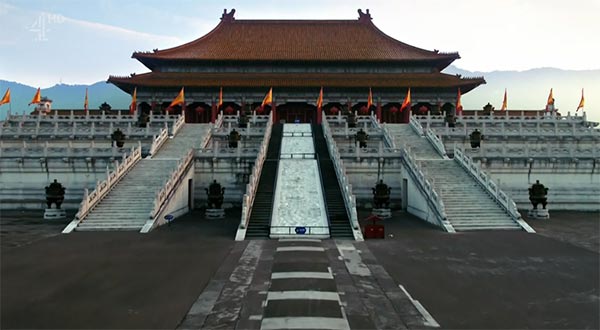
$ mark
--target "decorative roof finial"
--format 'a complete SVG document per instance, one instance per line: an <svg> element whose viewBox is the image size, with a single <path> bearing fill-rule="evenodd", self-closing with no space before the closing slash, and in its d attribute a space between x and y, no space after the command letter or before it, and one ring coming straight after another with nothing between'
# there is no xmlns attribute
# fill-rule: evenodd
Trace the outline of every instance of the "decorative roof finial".
<svg viewBox="0 0 600 330"><path fill-rule="evenodd" d="M234 17L235 11L235 9L231 9L231 10L228 14L226 9L224 9L221 19L223 21L230 22L236 19Z"/></svg>
<svg viewBox="0 0 600 330"><path fill-rule="evenodd" d="M370 14L369 9L366 9L366 13L363 13L361 9L358 9L359 18L358 19L359 22L369 22L373 19L372 18Z"/></svg>

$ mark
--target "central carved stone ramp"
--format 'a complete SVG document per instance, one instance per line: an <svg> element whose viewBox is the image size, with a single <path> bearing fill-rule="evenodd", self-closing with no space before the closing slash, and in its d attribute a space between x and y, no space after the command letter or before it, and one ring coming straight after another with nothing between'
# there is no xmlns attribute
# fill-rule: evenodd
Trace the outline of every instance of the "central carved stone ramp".
<svg viewBox="0 0 600 330"><path fill-rule="evenodd" d="M420 160L422 169L444 202L447 219L457 231L493 229L497 230L501 229L520 230L521 226L511 218L508 214L466 171L455 160Z"/></svg>
<svg viewBox="0 0 600 330"><path fill-rule="evenodd" d="M279 158L283 131L283 124L273 124L266 157L263 166L252 208L246 233L246 238L268 238L270 233L270 228L273 206L273 199L276 187L276 178L278 171Z"/></svg>
<svg viewBox="0 0 600 330"><path fill-rule="evenodd" d="M180 130L176 136L166 142L155 156L150 159L143 159L139 161L92 211L83 220L74 230L79 231L122 230L140 230L149 219L149 215L152 210L156 193L163 187L176 167L178 162L190 148L200 148L204 137L210 129L210 125L202 124L185 124Z"/></svg>

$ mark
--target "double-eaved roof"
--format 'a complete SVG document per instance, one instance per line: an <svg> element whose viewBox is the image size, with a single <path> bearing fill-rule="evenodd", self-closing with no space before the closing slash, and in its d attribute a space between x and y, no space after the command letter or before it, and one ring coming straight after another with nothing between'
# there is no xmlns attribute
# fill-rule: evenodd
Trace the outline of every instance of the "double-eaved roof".
<svg viewBox="0 0 600 330"><path fill-rule="evenodd" d="M135 75L128 77L110 77L108 81L129 92L133 86L196 86L200 87L215 86L273 86L299 87L303 86L356 87L362 86L383 87L409 86L446 87L454 86L463 88L465 92L485 82L482 78L466 79L438 73L459 57L458 53L443 53L421 49L401 42L383 33L373 24L369 13L359 12L359 20L235 20L232 12L223 14L221 21L212 31L198 39L173 48L148 52L136 52L131 55L155 72L147 74ZM253 73L247 72L243 74L194 72L190 73L160 72L163 66L171 66L175 63L197 63L204 66L222 62L234 67L236 63L290 63L327 65L333 63L354 63L363 65L387 63L404 64L411 66L424 66L432 69L432 73L385 73L381 74L363 73L323 73L319 74L295 73Z"/></svg>

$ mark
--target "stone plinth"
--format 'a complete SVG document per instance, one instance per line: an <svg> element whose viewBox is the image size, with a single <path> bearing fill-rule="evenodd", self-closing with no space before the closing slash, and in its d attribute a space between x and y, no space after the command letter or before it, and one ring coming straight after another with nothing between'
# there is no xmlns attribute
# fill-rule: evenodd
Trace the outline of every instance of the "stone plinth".
<svg viewBox="0 0 600 330"><path fill-rule="evenodd" d="M47 220L56 220L65 219L66 217L66 211L63 209L45 209L44 215L44 219Z"/></svg>
<svg viewBox="0 0 600 330"><path fill-rule="evenodd" d="M205 216L205 218L210 219L221 219L225 217L225 213L224 209L220 208L221 209L206 209Z"/></svg>
<svg viewBox="0 0 600 330"><path fill-rule="evenodd" d="M549 214L548 209L530 209L528 213L528 218L533 219L548 219L550 218Z"/></svg>
<svg viewBox="0 0 600 330"><path fill-rule="evenodd" d="M387 208L373 208L371 213L374 215L376 215L384 219L391 218L391 209Z"/></svg>

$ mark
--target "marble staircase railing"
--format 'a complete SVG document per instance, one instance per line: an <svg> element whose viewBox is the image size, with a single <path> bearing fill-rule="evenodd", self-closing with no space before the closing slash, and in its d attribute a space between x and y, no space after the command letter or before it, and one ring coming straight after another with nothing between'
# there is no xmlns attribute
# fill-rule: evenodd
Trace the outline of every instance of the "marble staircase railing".
<svg viewBox="0 0 600 330"><path fill-rule="evenodd" d="M455 230L447 219L444 202L434 187L424 174L417 162L409 147L401 149L402 160L408 170L408 174L412 177L413 181L422 194L433 213L436 224L449 232L455 232Z"/></svg>
<svg viewBox="0 0 600 330"><path fill-rule="evenodd" d="M535 232L528 224L524 222L513 200L505 193L498 186L476 163L459 148L455 148L454 153L454 160L460 164L487 192L511 217L515 221L519 223L525 230L531 233Z"/></svg>
<svg viewBox="0 0 600 330"><path fill-rule="evenodd" d="M355 240L359 241L363 241L362 233L360 229L356 207L356 198L352 191L352 185L349 181L343 161L338 151L337 146L331 132L327 117L323 112L322 121L323 133L326 140L328 148L336 173L342 194L349 217Z"/></svg>
<svg viewBox="0 0 600 330"><path fill-rule="evenodd" d="M173 192L180 182L182 177L183 177L190 166L193 166L194 154L194 149L192 147L182 159L178 161L178 165L160 190L156 194L152 209L149 215L149 222L151 222L150 227L146 226L145 225L141 232L147 232L152 228L152 224L156 222L157 218L171 197Z"/></svg>
<svg viewBox="0 0 600 330"><path fill-rule="evenodd" d="M560 124L582 124L592 126L596 125L598 123L588 122L586 112L579 116L576 113L573 117L569 112L566 116L557 116L547 115L543 112L538 112L537 115L525 115L525 111L517 115L517 114L507 112L503 115L481 115L476 112L474 115L460 115L456 117L456 123L466 124L470 126L482 125L485 123L492 124L499 123L503 121L512 123L533 124L537 122L546 124L556 122ZM433 115L429 113L426 115L411 115L421 122L427 127L436 126L444 126L446 122L444 115Z"/></svg>
<svg viewBox="0 0 600 330"><path fill-rule="evenodd" d="M25 126L0 127L0 138L6 138L8 139L15 138L19 139L54 138L85 139L100 138L110 139L111 135L117 127L128 137L133 137L140 138L151 137L160 129L151 126L141 127L133 127L130 123L123 127L116 126L112 123L108 126L98 126L93 123L89 126L81 126L74 122L72 126L58 126L58 124L52 127L43 127L38 125L29 127Z"/></svg>
<svg viewBox="0 0 600 330"><path fill-rule="evenodd" d="M0 158L60 158L85 157L90 157L94 158L103 157L120 157L128 151L114 146L97 146L93 139L87 146L80 144L74 147L73 142L69 141L67 146L56 146L51 144L47 141L42 144L32 144L22 141L20 146L7 146L4 142L0 140Z"/></svg>
<svg viewBox="0 0 600 330"><path fill-rule="evenodd" d="M185 118L183 115L179 115L176 120L174 120L172 127L172 131L171 135L174 136L176 136L179 131L185 124Z"/></svg>
<svg viewBox="0 0 600 330"><path fill-rule="evenodd" d="M447 126L441 127L430 127L436 134L443 137L454 138L459 138L468 137L471 132L477 129L486 137L498 137L502 138L509 137L517 138L525 137L548 138L568 137L581 138L589 137L597 139L600 138L600 130L589 127L582 126L574 123L570 125L550 125L553 127L542 127L539 121L534 127L525 126L521 122L513 124L507 125L501 122L500 127L485 125L478 126L462 125L452 128Z"/></svg>
<svg viewBox="0 0 600 330"><path fill-rule="evenodd" d="M159 134L154 136L152 144L150 148L149 155L152 156L156 154L164 144L167 141L168 137L168 125L166 122L164 127Z"/></svg>
<svg viewBox="0 0 600 330"><path fill-rule="evenodd" d="M84 196L77 214L76 215L76 220L82 221L89 213L112 189L121 179L124 176L134 167L141 158L141 143L137 148L133 148L128 157L123 156L122 162L116 166L115 170L111 172L107 169L107 179L97 183L96 188L89 194L87 187L84 191Z"/></svg>
<svg viewBox="0 0 600 330"><path fill-rule="evenodd" d="M419 121L414 117L416 116L410 116L409 123L410 126L413 130L415 132L420 136L423 136L424 134L423 127Z"/></svg>
<svg viewBox="0 0 600 330"><path fill-rule="evenodd" d="M263 166L266 156L272 131L272 115L270 113L266 122L266 127L264 137L260 146L260 151L259 151L249 179L249 182L246 186L246 191L243 196L242 211L241 219L239 228L243 229L247 228L252 208L258 185L261 175ZM236 149L241 150L241 147Z"/></svg>
<svg viewBox="0 0 600 330"><path fill-rule="evenodd" d="M466 146L463 152L471 157L492 159L493 158L526 158L537 159L541 158L550 159L566 158L577 159L596 159L600 158L600 145L596 144L589 144L569 145L565 146L558 143L548 143L535 145L531 145L527 143L515 144L500 143L498 144L492 144L484 141L478 149L473 149ZM460 147L455 144L455 149Z"/></svg>

